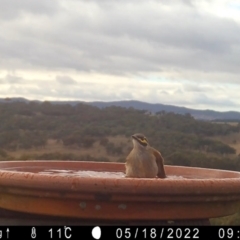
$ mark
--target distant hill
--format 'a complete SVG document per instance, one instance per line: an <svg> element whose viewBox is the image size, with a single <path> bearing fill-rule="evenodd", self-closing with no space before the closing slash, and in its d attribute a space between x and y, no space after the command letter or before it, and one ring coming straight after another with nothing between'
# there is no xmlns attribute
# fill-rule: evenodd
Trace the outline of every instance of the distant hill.
<svg viewBox="0 0 240 240"><path fill-rule="evenodd" d="M154 113L161 112L159 111L171 112L179 114L186 114L188 113L194 117L194 118L204 120L233 120L240 121L240 112L231 111L225 112L221 112L210 110L199 110L191 109L183 107L179 107L170 105L166 105L158 103L159 104L152 104L144 102L136 101L116 101L114 102L89 102L88 104L102 108L112 106L118 106L128 108L132 107L136 109L150 111L148 112Z"/></svg>
<svg viewBox="0 0 240 240"><path fill-rule="evenodd" d="M54 104L69 104L73 106L79 103L83 103L98 107L99 108L104 108L112 106L117 106L127 108L134 108L140 110L145 110L153 114L163 111L167 112L171 112L179 114L185 114L189 113L191 115L196 119L210 121L222 120L225 121L240 121L240 112L232 111L222 112L211 110L200 110L192 109L184 107L180 107L171 105L160 104L160 103L155 104L138 101L132 100L127 101L118 101L106 102L96 101L92 102L76 101L48 101ZM29 100L22 98L8 98L2 99L0 97L0 103L15 102L29 102ZM35 102L40 102L39 100Z"/></svg>

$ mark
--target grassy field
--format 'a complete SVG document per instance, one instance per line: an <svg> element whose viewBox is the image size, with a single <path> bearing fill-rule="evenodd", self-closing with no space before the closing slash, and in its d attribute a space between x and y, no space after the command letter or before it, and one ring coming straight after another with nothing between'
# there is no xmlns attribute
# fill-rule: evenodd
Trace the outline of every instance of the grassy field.
<svg viewBox="0 0 240 240"><path fill-rule="evenodd" d="M210 139L212 139L221 141L236 149L236 154L240 154L240 132L236 133L232 133L226 136L217 136ZM222 124L228 124L233 126L237 126L238 124L238 122L213 122L211 123Z"/></svg>
<svg viewBox="0 0 240 240"><path fill-rule="evenodd" d="M95 142L91 148L80 148L76 146L65 146L62 141L58 141L53 139L48 139L47 144L43 147L34 148L28 149L19 149L12 151L8 151L8 154L15 159L20 159L24 156L29 155L49 153L56 153L65 154L69 153L74 154L78 156L87 155L93 155L97 157L107 157L111 161L117 161L119 158L119 156L109 155L107 152L105 147L99 143L99 141ZM222 135L220 136L211 137L211 139L220 141L227 144L235 149L236 149L236 155L240 154L240 132L236 133L232 133L225 136ZM123 150L121 156L122 158L126 157L132 148L132 143L131 139L124 136L119 135L114 137L110 136L108 138L109 142L113 143L116 146L120 146ZM213 153L207 153L210 155L216 155ZM160 150L162 149L157 149Z"/></svg>
<svg viewBox="0 0 240 240"><path fill-rule="evenodd" d="M7 151L7 153L15 159L21 159L26 157L27 156L40 155L46 153L75 154L73 155L79 156L79 160L81 160L81 156L92 155L90 156L95 156L96 158L107 157L110 161L115 162L119 160L119 156L109 155L106 150L106 148L99 143L99 141L95 142L91 148L80 148L76 146L65 146L62 141L58 141L53 139L49 139L44 147L33 148L29 149L19 149L12 151ZM110 142L114 144L116 146L121 146L123 150L121 156L122 154L122 158L126 157L132 147L132 144L131 139L129 139L123 136L117 136L115 137L108 137L109 141Z"/></svg>
<svg viewBox="0 0 240 240"><path fill-rule="evenodd" d="M226 136L216 136L211 138L211 139L218 140L222 142L227 144L235 149L236 149L236 154L240 154L240 132L236 133L232 133Z"/></svg>

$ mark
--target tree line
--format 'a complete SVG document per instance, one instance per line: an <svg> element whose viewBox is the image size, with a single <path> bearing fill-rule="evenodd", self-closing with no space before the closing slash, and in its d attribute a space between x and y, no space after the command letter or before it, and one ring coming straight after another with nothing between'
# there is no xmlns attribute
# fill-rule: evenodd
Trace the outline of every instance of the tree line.
<svg viewBox="0 0 240 240"><path fill-rule="evenodd" d="M1 151L14 151L18 149L30 149L35 147L40 148L46 145L48 139L55 139L62 142L64 146L69 147L74 146L80 148L91 148L95 142L99 142L106 150L108 155L106 159L112 155L119 156L119 159L124 159L124 155L131 148L131 144L127 143L117 146L108 139L113 136L122 135L130 139L133 133L141 132L145 134L152 146L160 150L163 156L173 155L167 158L168 164L194 165L194 162L200 164L199 158L205 159L205 165L216 166L209 164L209 157L212 153L218 160L219 166L222 160L232 167L233 158L237 158L235 149L223 142L211 139L210 137L227 135L240 130L240 123L236 126L228 124L220 124L204 121L196 120L189 114L182 115L173 113L159 112L155 115L149 115L146 111L129 108L116 107L114 106L101 109L84 103L79 103L75 105L65 104L53 104L49 102L39 102L31 101L28 103L21 102L5 103L0 103L0 147ZM0 153L0 157L4 158Z"/></svg>

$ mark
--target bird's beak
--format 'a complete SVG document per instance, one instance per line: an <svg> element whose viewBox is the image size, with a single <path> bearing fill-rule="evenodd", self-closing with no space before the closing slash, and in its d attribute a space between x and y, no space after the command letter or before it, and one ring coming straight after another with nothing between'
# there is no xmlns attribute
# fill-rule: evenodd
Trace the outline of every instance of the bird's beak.
<svg viewBox="0 0 240 240"><path fill-rule="evenodd" d="M139 139L142 143L146 143L147 145L147 142L144 138L144 140Z"/></svg>

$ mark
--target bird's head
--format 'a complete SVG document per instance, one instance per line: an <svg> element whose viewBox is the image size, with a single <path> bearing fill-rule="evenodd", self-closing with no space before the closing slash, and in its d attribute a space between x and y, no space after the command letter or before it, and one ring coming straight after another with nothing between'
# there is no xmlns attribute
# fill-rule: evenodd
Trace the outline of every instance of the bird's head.
<svg viewBox="0 0 240 240"><path fill-rule="evenodd" d="M132 138L134 147L140 147L144 148L148 146L149 145L148 142L147 138L142 134L141 133L137 133L133 135L132 134Z"/></svg>

